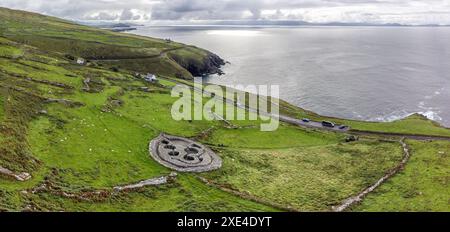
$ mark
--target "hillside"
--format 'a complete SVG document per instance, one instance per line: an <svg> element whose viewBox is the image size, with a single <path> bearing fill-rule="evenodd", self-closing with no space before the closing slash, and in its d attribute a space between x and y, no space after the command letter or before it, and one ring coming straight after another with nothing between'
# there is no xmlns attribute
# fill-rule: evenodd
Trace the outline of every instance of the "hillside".
<svg viewBox="0 0 450 232"><path fill-rule="evenodd" d="M111 68L153 73L163 75L175 75L187 79L192 79L192 74L196 76L219 72L219 67L225 63L217 56L205 50L169 41L126 34L121 34L108 31L75 24L71 22L59 19L21 11L10 10L0 7L0 32L2 37L24 44L38 48L42 51L51 52L70 58L80 57L94 61L91 65L99 65Z"/></svg>
<svg viewBox="0 0 450 232"><path fill-rule="evenodd" d="M282 123L276 132L263 132L259 131L259 121L174 121L171 116L171 106L177 100L169 95L176 82L191 83L177 78L192 79L192 74L213 72L221 60L210 52L174 42L111 32L73 24L63 20L20 11L14 11L2 8L0 14L0 211L288 211L327 211L374 183L387 172L397 166L404 156L402 146L396 140L375 136L361 136L359 141L346 142L347 134L338 133ZM448 211L448 170L450 142L411 141L413 166L406 166L406 172L394 177L360 205L351 209L374 211L384 208L391 196L398 204L389 206L391 211L418 210L433 210ZM174 173L149 157L148 143L162 133L190 138L208 146L223 159L222 169L206 173ZM449 131L421 118L410 118L414 121L396 122L396 127L381 123L376 125L362 122L352 122L368 129L412 132L402 125L414 125L423 133L445 134ZM282 102L282 113L299 117L305 115L320 119L325 118ZM148 83L132 74L146 71L168 77L156 83ZM168 181L161 184L120 191L116 188L161 178ZM91 60L85 66L76 63L77 56ZM427 199L433 199L435 204L427 204ZM430 175L417 175L419 170Z"/></svg>

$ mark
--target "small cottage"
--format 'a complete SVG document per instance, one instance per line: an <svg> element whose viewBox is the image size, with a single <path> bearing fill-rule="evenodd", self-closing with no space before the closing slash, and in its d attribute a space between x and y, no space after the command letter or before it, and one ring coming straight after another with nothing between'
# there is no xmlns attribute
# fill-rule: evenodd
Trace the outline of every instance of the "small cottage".
<svg viewBox="0 0 450 232"><path fill-rule="evenodd" d="M78 58L77 60L77 64L82 65L83 65L87 62L82 58Z"/></svg>
<svg viewBox="0 0 450 232"><path fill-rule="evenodd" d="M148 73L144 78L147 82L157 82L157 78L156 75Z"/></svg>

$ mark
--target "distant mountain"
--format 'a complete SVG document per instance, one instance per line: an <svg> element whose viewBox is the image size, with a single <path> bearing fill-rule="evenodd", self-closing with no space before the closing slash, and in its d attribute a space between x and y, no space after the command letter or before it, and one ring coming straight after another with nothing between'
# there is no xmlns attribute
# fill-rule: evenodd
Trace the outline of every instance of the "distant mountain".
<svg viewBox="0 0 450 232"><path fill-rule="evenodd" d="M91 26L99 28L128 28L140 26L144 26L140 24L139 24L124 22L106 22L102 21L96 22L88 21L90 22L82 21L77 21L77 23L88 26Z"/></svg>
<svg viewBox="0 0 450 232"><path fill-rule="evenodd" d="M184 25L189 26L208 25L215 26L213 25L226 26L369 26L378 27L376 26L385 27L411 27L415 26L422 27L446 27L450 25L429 24L419 25L412 25L397 23L375 23L353 22L337 22L315 23L305 21L295 20L225 20L223 21L191 21L187 22L179 21L175 21L153 22L152 25L161 25L165 26L174 25Z"/></svg>

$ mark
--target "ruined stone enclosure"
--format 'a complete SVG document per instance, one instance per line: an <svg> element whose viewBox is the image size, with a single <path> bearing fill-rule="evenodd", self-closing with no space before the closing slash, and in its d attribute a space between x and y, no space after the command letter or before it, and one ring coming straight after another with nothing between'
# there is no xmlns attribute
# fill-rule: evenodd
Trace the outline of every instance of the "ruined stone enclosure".
<svg viewBox="0 0 450 232"><path fill-rule="evenodd" d="M150 142L149 150L152 157L159 163L168 168L181 172L205 172L221 168L222 162L221 158L208 148L197 142L184 138L162 134Z"/></svg>

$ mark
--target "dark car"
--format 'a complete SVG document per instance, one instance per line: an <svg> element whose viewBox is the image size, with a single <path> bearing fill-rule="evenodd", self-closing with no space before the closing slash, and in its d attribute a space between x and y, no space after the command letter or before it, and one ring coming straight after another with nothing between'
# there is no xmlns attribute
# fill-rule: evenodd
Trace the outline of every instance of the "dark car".
<svg viewBox="0 0 450 232"><path fill-rule="evenodd" d="M311 120L307 118L303 118L302 121L306 123L309 123Z"/></svg>
<svg viewBox="0 0 450 232"><path fill-rule="evenodd" d="M334 128L335 126L335 124L331 122L327 121L323 121L322 124L322 126L327 127Z"/></svg>
<svg viewBox="0 0 450 232"><path fill-rule="evenodd" d="M343 130L348 128L348 126L346 125L342 125L338 127L340 128L339 129Z"/></svg>

